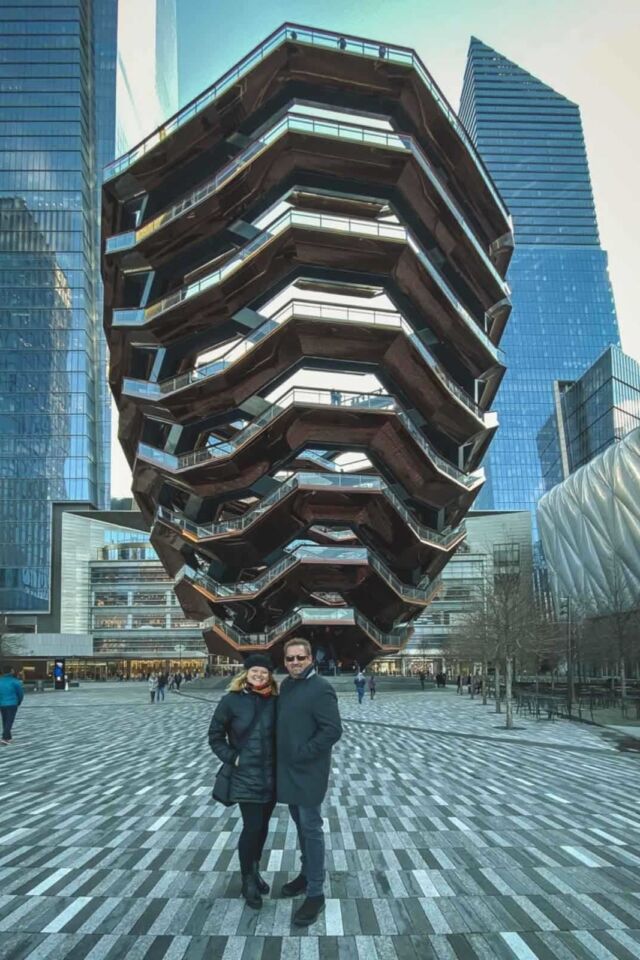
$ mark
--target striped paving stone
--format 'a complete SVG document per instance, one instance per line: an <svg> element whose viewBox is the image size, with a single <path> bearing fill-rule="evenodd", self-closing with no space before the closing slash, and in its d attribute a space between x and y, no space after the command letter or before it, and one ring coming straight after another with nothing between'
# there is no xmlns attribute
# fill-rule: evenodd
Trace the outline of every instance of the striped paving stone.
<svg viewBox="0 0 640 960"><path fill-rule="evenodd" d="M517 729L507 732L492 708L448 692L383 693L359 706L354 695L339 694L346 732L335 753L331 786L325 807L328 875L326 912L305 932L291 926L292 901L268 897L261 912L250 911L241 900L237 858L238 811L213 804L208 796L217 764L206 747L207 725L217 696L193 691L151 706L143 684L104 685L27 698L18 716L15 744L0 752L0 789L4 813L0 841L0 960L119 960L429 960L578 960L640 957L640 762L636 752L623 752L612 734L587 726L517 719ZM276 807L267 843L263 872L275 890L296 872L295 832L285 808Z"/></svg>

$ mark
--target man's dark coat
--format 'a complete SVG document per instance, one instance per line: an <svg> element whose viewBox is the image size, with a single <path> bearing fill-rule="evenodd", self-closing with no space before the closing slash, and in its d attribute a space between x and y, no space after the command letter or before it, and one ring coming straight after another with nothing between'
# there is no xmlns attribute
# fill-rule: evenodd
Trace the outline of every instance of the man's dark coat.
<svg viewBox="0 0 640 960"><path fill-rule="evenodd" d="M331 684L320 676L314 674L305 678L296 679L286 678L281 685L277 708L277 800L282 803L304 806L320 806L327 791L331 760L331 748L341 737L342 729L336 694Z"/></svg>

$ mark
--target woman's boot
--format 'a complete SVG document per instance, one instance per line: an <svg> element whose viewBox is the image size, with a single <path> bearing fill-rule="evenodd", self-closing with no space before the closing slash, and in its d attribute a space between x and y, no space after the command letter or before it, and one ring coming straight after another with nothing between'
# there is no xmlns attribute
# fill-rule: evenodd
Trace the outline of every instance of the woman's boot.
<svg viewBox="0 0 640 960"><path fill-rule="evenodd" d="M259 863L257 860L254 865L254 875L256 887L259 893L265 895L270 892L270 888L266 881L261 877L259 870Z"/></svg>
<svg viewBox="0 0 640 960"><path fill-rule="evenodd" d="M257 886L254 872L242 875L242 894L248 906L254 909L260 909L262 906L262 899Z"/></svg>

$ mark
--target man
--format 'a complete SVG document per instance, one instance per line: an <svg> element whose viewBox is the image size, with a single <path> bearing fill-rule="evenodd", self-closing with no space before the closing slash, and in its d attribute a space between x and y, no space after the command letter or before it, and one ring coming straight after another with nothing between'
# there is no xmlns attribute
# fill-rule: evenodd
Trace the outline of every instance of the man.
<svg viewBox="0 0 640 960"><path fill-rule="evenodd" d="M1 745L9 745L12 741L12 728L18 708L22 702L24 693L22 683L16 678L13 669L7 669L0 678L0 712L2 719L2 737L0 741Z"/></svg>
<svg viewBox="0 0 640 960"><path fill-rule="evenodd" d="M341 738L342 730L335 691L328 681L317 674L313 663L311 647L307 640L293 637L284 645L284 662L289 675L282 683L278 700L277 723L277 801L289 805L290 814L296 825L301 856L301 871L298 877L283 886L281 893L287 898L305 893L305 899L294 915L293 922L299 926L310 926L324 909L325 848L322 826L321 805L327 791L331 760L331 747Z"/></svg>

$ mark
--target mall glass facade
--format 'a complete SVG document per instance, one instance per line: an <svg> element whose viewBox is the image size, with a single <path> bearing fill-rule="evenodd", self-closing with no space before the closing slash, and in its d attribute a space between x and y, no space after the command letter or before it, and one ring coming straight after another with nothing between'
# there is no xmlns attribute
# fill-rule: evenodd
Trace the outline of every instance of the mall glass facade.
<svg viewBox="0 0 640 960"><path fill-rule="evenodd" d="M488 480L476 503L478 509L528 509L535 521L535 505L545 489L536 440L553 407L555 381L575 380L608 344L618 343L619 335L606 255L600 246L579 107L480 41L472 37L469 51L459 113L513 216L516 247L507 278L512 289L513 312L502 342L508 369L496 402L501 426L485 460Z"/></svg>
<svg viewBox="0 0 640 960"><path fill-rule="evenodd" d="M105 384L98 256L99 170L114 150L116 20L117 0L22 0L12 3L0 0L0 449L0 609L5 612L45 612L50 602L51 502L72 501L104 506L109 498L109 412Z"/></svg>

